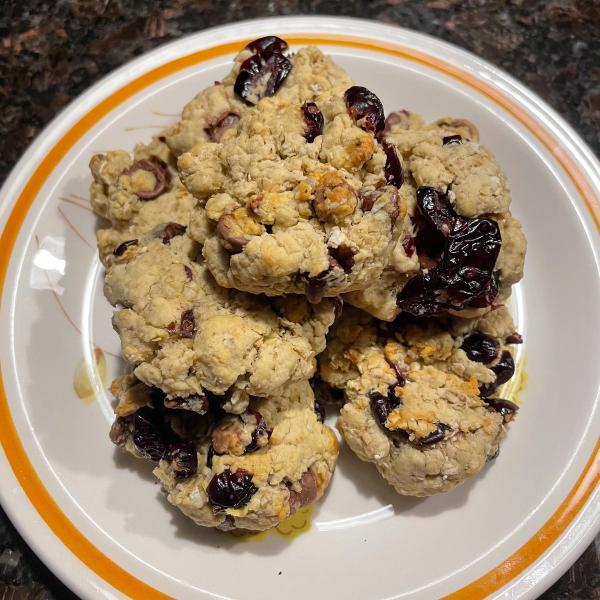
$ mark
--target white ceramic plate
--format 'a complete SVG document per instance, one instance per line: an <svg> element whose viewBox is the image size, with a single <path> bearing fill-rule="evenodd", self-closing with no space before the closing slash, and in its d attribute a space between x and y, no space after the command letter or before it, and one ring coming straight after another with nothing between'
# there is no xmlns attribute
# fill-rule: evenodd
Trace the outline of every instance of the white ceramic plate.
<svg viewBox="0 0 600 600"><path fill-rule="evenodd" d="M504 73L464 51L414 32L357 20L300 17L246 22L203 32L160 48L117 70L77 100L50 125L22 158L2 190L0 213L1 340L0 437L4 451L0 461L0 494L3 506L30 545L74 591L85 598L232 598L255 599L346 598L535 597L558 577L593 538L600 523L598 479L598 398L600 373L599 164L577 135L543 102ZM296 46L311 38L345 67L357 82L376 92L388 110L406 107L433 117L461 115L477 123L484 141L498 157L512 184L514 213L522 220L529 242L525 279L514 294L513 307L526 341L524 348L528 382L519 416L493 466L452 493L424 500L397 498L372 469L344 451L329 494L314 512L310 531L293 539L270 533L262 542L248 542L193 526L163 501L146 465L139 465L114 450L107 437L112 410L105 386L121 368L117 338L110 326L110 309L101 294L101 272L94 246L95 218L87 206L88 162L91 152L129 147L172 121L194 93L226 74L233 54L248 39L268 34L282 35Z"/></svg>

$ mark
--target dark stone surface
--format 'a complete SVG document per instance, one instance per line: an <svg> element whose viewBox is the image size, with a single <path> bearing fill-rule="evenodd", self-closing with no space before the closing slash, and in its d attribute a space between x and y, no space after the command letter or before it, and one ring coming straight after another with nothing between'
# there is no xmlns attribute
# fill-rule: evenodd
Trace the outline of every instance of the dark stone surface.
<svg viewBox="0 0 600 600"><path fill-rule="evenodd" d="M0 599L5 600L48 600L52 599L71 600L77 599L42 563L23 541L10 522L4 511L0 507Z"/></svg>
<svg viewBox="0 0 600 600"><path fill-rule="evenodd" d="M58 111L98 79L126 61L171 39L212 26L247 18L293 14L332 14L376 19L426 32L463 47L498 65L528 85L564 116L598 153L600 149L600 0L274 0L259 3L252 0L71 0L1 0L0 17L0 183L27 146ZM30 551L0 511L0 598L13 599L73 598ZM542 596L544 600L581 599L600 599L599 556L592 545L564 577Z"/></svg>

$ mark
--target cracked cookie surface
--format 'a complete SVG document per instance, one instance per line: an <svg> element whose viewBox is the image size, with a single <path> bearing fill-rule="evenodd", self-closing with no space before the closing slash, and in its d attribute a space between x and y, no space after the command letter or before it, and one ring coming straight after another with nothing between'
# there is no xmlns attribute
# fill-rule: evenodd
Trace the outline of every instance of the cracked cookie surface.
<svg viewBox="0 0 600 600"><path fill-rule="evenodd" d="M179 157L178 166L184 185L199 201L190 225L191 236L202 245L206 263L220 286L269 295L305 294L312 300L366 287L380 275L391 254L405 255L401 241L412 234L408 207L400 201L398 191L400 173L390 174L386 152L368 121L354 111L347 92L356 88L346 74L315 47L307 47L290 57L291 70L276 93L243 110L235 128L217 142L203 140ZM417 268L407 256L397 256L396 268ZM230 82L250 51L244 50L236 60Z"/></svg>
<svg viewBox="0 0 600 600"><path fill-rule="evenodd" d="M138 239L160 225L169 222L184 226L188 225L192 209L198 203L183 187L176 173L176 162L167 145L160 139L164 136L158 135L148 144L137 144L132 155L122 150L116 150L94 155L89 163L93 179L90 189L90 204L96 213L110 222L110 227L98 229L96 233L99 255L104 266L109 266L130 247L138 243Z"/></svg>
<svg viewBox="0 0 600 600"><path fill-rule="evenodd" d="M111 227L97 231L100 257L107 268L104 289L107 299L120 309L114 313L113 324L120 337L124 356L142 381L158 387L172 397L200 394L205 389L218 394L228 390L234 399L252 394L264 397L289 382L309 379L315 371L315 355L324 348L326 333L334 318L336 300L310 304L302 297L267 298L219 288L206 267L197 246L187 235L190 212L197 202L182 186L172 168L173 156L159 135L150 145L137 145L133 157L121 150L93 156L92 161L91 205L97 213L111 221Z"/></svg>
<svg viewBox="0 0 600 600"><path fill-rule="evenodd" d="M121 339L123 354L140 380L161 389L170 396L199 395L204 389L219 394L234 390L263 397L289 383L310 378L315 370L315 355L324 349L326 333L334 318L335 302L327 300L313 306L301 297L279 298L270 301L266 298L219 288L203 263L198 261L196 244L180 231L180 235L170 238L168 244L154 232L143 238L106 271L105 294L110 303L124 307L114 313L113 324Z"/></svg>
<svg viewBox="0 0 600 600"><path fill-rule="evenodd" d="M375 320L364 312L348 308L331 331L327 348L319 361L321 378L330 385L344 390L345 400L338 426L350 448L363 460L374 464L384 478L402 495L425 496L450 490L481 470L489 460L497 455L505 423L513 417L517 409L513 403L492 397L498 385L506 381L515 370L508 347L515 334L512 320L506 308L501 307L479 318L469 320L452 318L391 324Z"/></svg>
<svg viewBox="0 0 600 600"><path fill-rule="evenodd" d="M265 398L251 398L244 411L238 414L228 414L223 409L223 397L212 396L210 409L202 416L189 410L165 408L165 396L129 376L118 379L113 386L119 401L116 420L111 430L111 438L114 443L138 457L146 458L158 463L154 471L170 502L199 525L227 530L231 529L264 530L274 527L297 510L318 500L327 488L335 467L339 444L333 431L319 421L315 408L313 392L308 381L290 384L281 395Z"/></svg>
<svg viewBox="0 0 600 600"><path fill-rule="evenodd" d="M346 297L348 301L381 319L391 321L402 309L417 314L433 314L446 311L467 318L479 315L504 302L510 294L511 286L522 279L526 242L520 223L510 214L510 191L506 177L492 153L480 143L478 129L468 120L446 117L428 125L419 114L400 111L387 116L384 139L396 148L402 160L404 181L401 191L409 205L419 205L411 214L415 231L414 238L408 242L414 262L412 271L397 271L392 260L379 280L366 289L353 292ZM459 294L447 291L455 289L463 274L443 266L453 237L458 237L468 225L484 221L499 230L495 234L490 232L488 242L497 239L499 253L486 268L485 273L467 274ZM473 242L468 250L462 245L463 260L469 267L480 262ZM432 282L432 277L424 277L423 273L436 271L442 281ZM419 204L419 195L424 197L423 203Z"/></svg>

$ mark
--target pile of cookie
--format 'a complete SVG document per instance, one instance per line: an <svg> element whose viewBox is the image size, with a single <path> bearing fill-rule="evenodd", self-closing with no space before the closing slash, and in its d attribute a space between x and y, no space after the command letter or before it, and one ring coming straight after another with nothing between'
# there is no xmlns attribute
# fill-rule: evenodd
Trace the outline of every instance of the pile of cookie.
<svg viewBox="0 0 600 600"><path fill-rule="evenodd" d="M465 119L444 118L428 124L417 114L403 110L385 115L380 99L366 88L354 85L347 73L314 46L290 53L286 42L273 36L252 41L236 57L230 74L199 94L183 110L180 121L130 153L118 150L92 156L91 204L96 213L111 222L97 233L100 258L106 269L105 296L117 308L112 319L129 369L110 387L117 400L110 440L138 457L148 459L170 502L201 526L265 530L324 495L339 455L336 435L324 422L324 404L341 411L337 426L350 449L374 466L399 494L424 496L452 489L495 457L507 423L517 411L516 404L498 397L498 388L515 373L511 345L521 342L504 302L522 274L526 243L519 223L511 215L508 183L492 154L479 142L477 128Z"/></svg>

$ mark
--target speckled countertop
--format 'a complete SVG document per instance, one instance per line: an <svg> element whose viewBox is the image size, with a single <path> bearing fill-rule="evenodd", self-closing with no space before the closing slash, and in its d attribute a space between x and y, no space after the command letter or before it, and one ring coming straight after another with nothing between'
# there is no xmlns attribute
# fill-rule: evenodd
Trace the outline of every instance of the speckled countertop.
<svg viewBox="0 0 600 600"><path fill-rule="evenodd" d="M252 17L301 14L331 14L369 18L426 32L464 47L508 71L538 93L573 125L598 155L600 147L600 0L271 0L262 2L250 0L91 0L1 0L0 9L0 183L28 145L61 108L105 74L135 56L174 38L212 26ZM0 509L0 600L74 598L32 554ZM573 599L600 600L600 575L597 540L559 581L541 597L545 600Z"/></svg>

